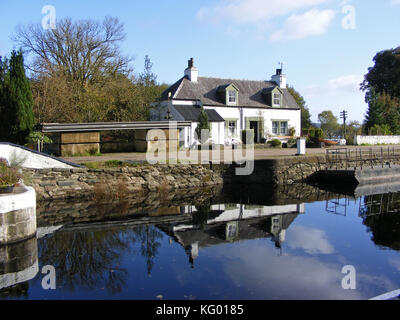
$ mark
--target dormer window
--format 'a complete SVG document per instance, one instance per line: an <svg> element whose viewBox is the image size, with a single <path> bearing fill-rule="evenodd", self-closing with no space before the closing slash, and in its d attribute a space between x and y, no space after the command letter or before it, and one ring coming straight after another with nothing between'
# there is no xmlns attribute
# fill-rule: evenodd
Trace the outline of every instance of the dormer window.
<svg viewBox="0 0 400 320"><path fill-rule="evenodd" d="M273 96L273 106L276 107L280 107L281 105L281 94L279 93L274 93Z"/></svg>
<svg viewBox="0 0 400 320"><path fill-rule="evenodd" d="M229 90L228 93L228 103L231 104L236 104L237 102L237 92L233 90Z"/></svg>
<svg viewBox="0 0 400 320"><path fill-rule="evenodd" d="M268 88L263 89L262 93L265 103L269 106L273 108L282 108L283 104L283 91L277 86L273 86Z"/></svg>
<svg viewBox="0 0 400 320"><path fill-rule="evenodd" d="M217 91L217 95L218 97L221 101L222 102L228 106L237 106L239 103L239 90L235 84L231 83L232 84L229 84L218 87Z"/></svg>

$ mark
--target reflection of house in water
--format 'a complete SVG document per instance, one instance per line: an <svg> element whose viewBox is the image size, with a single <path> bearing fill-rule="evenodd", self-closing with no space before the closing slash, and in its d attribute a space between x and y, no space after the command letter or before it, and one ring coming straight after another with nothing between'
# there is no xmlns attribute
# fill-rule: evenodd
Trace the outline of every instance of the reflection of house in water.
<svg viewBox="0 0 400 320"><path fill-rule="evenodd" d="M219 204L210 206L203 224L197 222L163 225L159 227L162 229L184 247L189 257L190 262L193 266L194 261L199 255L199 250L202 248L230 242L270 237L278 249L285 240L286 231L298 214L304 213L304 204L268 206L263 206L236 204ZM200 212L194 206L186 206L184 209L185 213L191 213L193 217Z"/></svg>

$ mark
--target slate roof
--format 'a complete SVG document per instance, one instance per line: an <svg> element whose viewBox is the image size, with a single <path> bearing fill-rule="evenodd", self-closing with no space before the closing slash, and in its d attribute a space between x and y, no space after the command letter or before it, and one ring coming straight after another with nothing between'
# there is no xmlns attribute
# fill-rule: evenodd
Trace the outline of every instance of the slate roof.
<svg viewBox="0 0 400 320"><path fill-rule="evenodd" d="M267 91L264 89L270 89L277 86L275 82L269 81L238 80L232 79L224 79L204 77L199 77L197 82L192 82L184 76L162 93L162 100L168 100L168 93L171 92L171 98L175 100L199 100L206 106L226 106L225 101L223 101L218 93L218 89L233 84L239 89L239 106L244 107L267 108L272 108L268 104L264 93ZM283 93L283 103L282 108L295 109L300 109L296 102L287 89L281 89Z"/></svg>
<svg viewBox="0 0 400 320"><path fill-rule="evenodd" d="M200 107L196 106L180 105L174 105L174 107L181 115L184 118L183 121L190 121L197 122L200 114ZM205 109L205 111L207 115L210 122L223 122L225 121L215 110L211 109Z"/></svg>

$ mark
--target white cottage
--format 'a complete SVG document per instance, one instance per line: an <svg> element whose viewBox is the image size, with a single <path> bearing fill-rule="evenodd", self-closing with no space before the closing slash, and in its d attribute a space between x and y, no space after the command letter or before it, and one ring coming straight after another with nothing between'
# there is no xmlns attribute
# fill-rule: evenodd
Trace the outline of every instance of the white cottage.
<svg viewBox="0 0 400 320"><path fill-rule="evenodd" d="M201 106L205 109L211 124L211 133L213 144L230 144L236 141L240 141L241 131L250 129L254 130L254 139L256 143L262 142L277 138L282 140L287 139L290 128L294 128L297 136L301 134L301 110L287 88L286 78L281 69L277 69L276 74L272 76L271 81L261 81L226 79L203 77L198 77L198 69L194 66L193 57L189 62L183 77L163 92L161 102L152 104L150 116L152 121L161 121L167 119L178 121L191 121L193 126L182 129L180 139L182 146L189 147L196 141L195 130Z"/></svg>

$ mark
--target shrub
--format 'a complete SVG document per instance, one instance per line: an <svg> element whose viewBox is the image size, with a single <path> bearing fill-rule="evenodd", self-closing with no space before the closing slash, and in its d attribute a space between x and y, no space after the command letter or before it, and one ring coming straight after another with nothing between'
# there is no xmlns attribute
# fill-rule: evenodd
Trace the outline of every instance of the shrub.
<svg viewBox="0 0 400 320"><path fill-rule="evenodd" d="M11 167L9 167L7 161L4 159L0 159L0 187L12 186L18 183L22 177L17 168Z"/></svg>
<svg viewBox="0 0 400 320"><path fill-rule="evenodd" d="M373 135L391 135L392 133L389 126L385 124L381 125L375 124L370 130L370 134Z"/></svg>
<svg viewBox="0 0 400 320"><path fill-rule="evenodd" d="M271 144L271 146L277 148L275 147L280 147L282 146L282 142L278 139L275 139L270 141L269 140L269 144Z"/></svg>
<svg viewBox="0 0 400 320"><path fill-rule="evenodd" d="M110 161L106 161L105 164L106 167L119 167L123 165L123 162L119 160L108 160Z"/></svg>
<svg viewBox="0 0 400 320"><path fill-rule="evenodd" d="M35 146L38 142L39 141L43 143L48 144L53 143L52 139L46 136L42 133L37 131L33 132L31 132L27 138L28 145L29 144Z"/></svg>

